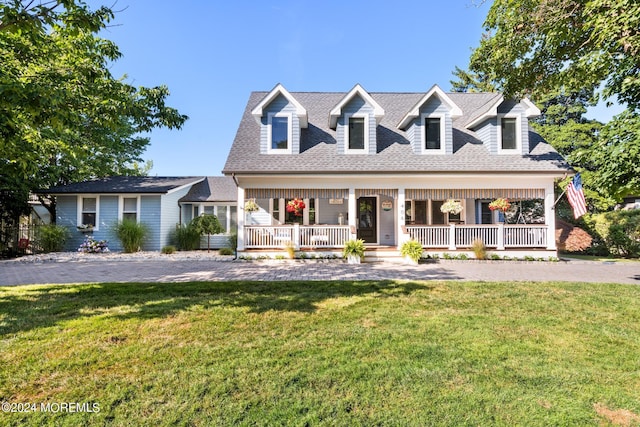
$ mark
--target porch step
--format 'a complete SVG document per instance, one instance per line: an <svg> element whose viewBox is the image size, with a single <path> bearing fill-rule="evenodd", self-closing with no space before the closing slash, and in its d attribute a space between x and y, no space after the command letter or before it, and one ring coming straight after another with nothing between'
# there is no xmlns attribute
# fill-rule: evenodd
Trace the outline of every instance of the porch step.
<svg viewBox="0 0 640 427"><path fill-rule="evenodd" d="M393 247L385 246L383 247L366 247L365 252L364 262L402 262L403 258L401 256L398 247Z"/></svg>

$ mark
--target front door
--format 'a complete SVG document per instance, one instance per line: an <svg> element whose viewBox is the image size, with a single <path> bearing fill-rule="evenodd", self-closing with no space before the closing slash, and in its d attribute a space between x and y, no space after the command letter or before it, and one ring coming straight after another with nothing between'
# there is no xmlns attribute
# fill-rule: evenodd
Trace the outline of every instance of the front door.
<svg viewBox="0 0 640 427"><path fill-rule="evenodd" d="M367 243L377 243L377 199L374 197L359 197L357 205L357 216L358 220L357 237Z"/></svg>

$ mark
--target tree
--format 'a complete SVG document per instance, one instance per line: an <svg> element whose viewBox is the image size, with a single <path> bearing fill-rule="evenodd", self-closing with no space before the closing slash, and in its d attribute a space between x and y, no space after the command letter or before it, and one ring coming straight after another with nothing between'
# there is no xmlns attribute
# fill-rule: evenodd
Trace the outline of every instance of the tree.
<svg viewBox="0 0 640 427"><path fill-rule="evenodd" d="M633 0L497 0L491 6L485 23L486 35L481 39L480 46L472 53L470 69L475 72L482 72L495 77L506 95L520 97L533 93L545 93L563 87L572 93L585 89L591 93L603 84L605 98L617 96L619 102L635 109L640 106L640 31L637 19L640 14L640 3Z"/></svg>
<svg viewBox="0 0 640 427"><path fill-rule="evenodd" d="M640 138L632 137L637 131L637 112L640 108L640 27L637 20L640 15L640 2L628 0L496 0L491 6L485 24L486 33L471 56L468 75L491 76L494 85L502 90L507 97L530 96L542 109L542 117L533 127L562 154L578 171L582 172L586 195L592 205L600 209L608 209L625 195L640 193L640 183L634 179L640 159ZM594 105L602 96L627 105L630 111L615 119L607 125L584 119L587 106ZM624 150L624 159L620 154Z"/></svg>
<svg viewBox="0 0 640 427"><path fill-rule="evenodd" d="M210 250L210 238L211 234L217 234L223 231L222 227L219 222L219 221L215 215L207 214L203 214L193 219L191 223L195 229L199 231L200 234L207 234L208 242L208 253Z"/></svg>
<svg viewBox="0 0 640 427"><path fill-rule="evenodd" d="M150 141L140 134L157 127L180 128L188 118L164 104L169 92L165 86L136 88L125 82L125 77L116 80L109 71L109 63L122 56L115 44L96 35L115 17L111 9L104 7L92 12L82 0L41 1L13 0L0 5L0 156L0 176L4 176L0 190L16 195L13 205L19 204L29 192L71 182L117 174L132 175L144 173L142 155ZM55 206L47 198L44 202L53 212ZM0 211L6 211L6 204L1 204Z"/></svg>

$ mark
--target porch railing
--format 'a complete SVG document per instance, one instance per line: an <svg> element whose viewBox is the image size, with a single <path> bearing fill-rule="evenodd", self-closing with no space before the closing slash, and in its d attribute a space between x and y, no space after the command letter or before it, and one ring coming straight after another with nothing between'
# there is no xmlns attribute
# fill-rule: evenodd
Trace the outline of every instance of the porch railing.
<svg viewBox="0 0 640 427"><path fill-rule="evenodd" d="M298 225L285 225L283 226L245 226L245 247L248 249L255 249L259 248L268 249L282 248L288 245L292 245L295 249L302 248L342 248L345 242L351 239L350 226L330 225L304 226Z"/></svg>
<svg viewBox="0 0 640 427"><path fill-rule="evenodd" d="M452 224L434 226L418 225L410 225L405 227L407 234L413 239L419 242L426 248L446 248L450 250L455 250L459 248L468 248L472 246L474 241L478 239L482 240L486 247L493 248L500 250L507 248L547 248L547 225L507 225L503 224L491 225L460 225Z"/></svg>

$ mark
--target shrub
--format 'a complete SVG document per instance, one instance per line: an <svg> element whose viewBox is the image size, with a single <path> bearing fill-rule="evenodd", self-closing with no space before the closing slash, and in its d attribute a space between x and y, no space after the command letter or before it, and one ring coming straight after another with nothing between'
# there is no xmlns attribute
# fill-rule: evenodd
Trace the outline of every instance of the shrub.
<svg viewBox="0 0 640 427"><path fill-rule="evenodd" d="M593 215L584 220L593 231L594 231L601 243L605 245L611 255L627 257L631 258L640 256L640 210L630 210L628 211L616 211Z"/></svg>
<svg viewBox="0 0 640 427"><path fill-rule="evenodd" d="M216 234L221 233L223 230L216 216L209 214L203 214L193 219L190 224L193 227L198 231L200 235L207 234L207 250L210 251L210 234Z"/></svg>
<svg viewBox="0 0 640 427"><path fill-rule="evenodd" d="M67 240L70 236L70 232L66 227L53 224L38 226L37 237L37 242L41 250L46 253L51 252L58 252L62 251Z"/></svg>
<svg viewBox="0 0 640 427"><path fill-rule="evenodd" d="M229 255L234 255L234 249L230 248L222 248L219 250L219 254L222 255L228 256Z"/></svg>
<svg viewBox="0 0 640 427"><path fill-rule="evenodd" d="M237 249L237 245L238 239L237 233L232 233L228 238L228 243L230 248L234 250Z"/></svg>
<svg viewBox="0 0 640 427"><path fill-rule="evenodd" d="M186 225L177 225L175 229L171 234L170 239L177 248L182 251L188 251L192 250L199 249L200 245L200 232L194 227L190 224Z"/></svg>
<svg viewBox="0 0 640 427"><path fill-rule="evenodd" d="M416 240L410 239L412 240L405 241L402 245L400 251L402 256L410 258L414 262L418 262L422 256L423 252L422 244Z"/></svg>
<svg viewBox="0 0 640 427"><path fill-rule="evenodd" d="M117 223L113 230L120 241L125 253L133 253L140 250L148 234L148 228L145 224L130 220L124 220Z"/></svg>
<svg viewBox="0 0 640 427"><path fill-rule="evenodd" d="M290 259L294 259L295 257L295 249L293 245L289 240L285 245L285 251L286 251L289 258Z"/></svg>
<svg viewBox="0 0 640 427"><path fill-rule="evenodd" d="M472 249L474 253L476 259L481 260L485 260L488 256L487 249L484 243L481 239L475 239L472 245Z"/></svg>
<svg viewBox="0 0 640 427"><path fill-rule="evenodd" d="M161 251L162 254L172 254L176 252L176 247L172 245L167 245L163 247Z"/></svg>

